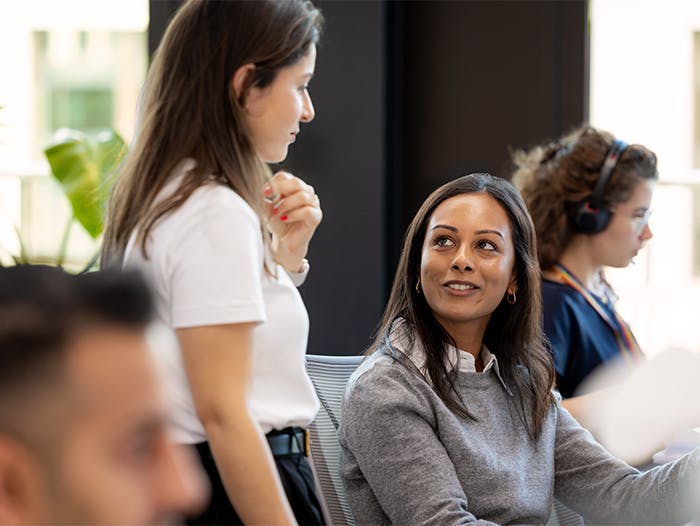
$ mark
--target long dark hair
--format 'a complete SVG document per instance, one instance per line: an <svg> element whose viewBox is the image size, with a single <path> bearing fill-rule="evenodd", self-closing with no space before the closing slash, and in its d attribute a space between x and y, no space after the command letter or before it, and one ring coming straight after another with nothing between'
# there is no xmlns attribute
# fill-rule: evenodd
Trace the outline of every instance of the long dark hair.
<svg viewBox="0 0 700 526"><path fill-rule="evenodd" d="M426 352L426 368L434 389L448 407L459 414L469 418L468 402L460 399L454 387L454 373L448 366L447 344L455 345L453 339L437 321L423 295L417 292L416 285L420 270L423 244L429 220L434 211L443 201L462 194L485 193L496 199L506 212L510 220L515 253L514 272L517 283L517 302L511 306L504 297L491 316L482 341L498 359L500 371L506 383L519 394L527 425L534 436L539 434L543 420L553 400L551 393L555 380L552 358L546 348L543 333L540 282L534 227L523 201L515 188L506 180L486 174L472 174L458 178L437 189L425 200L408 228L387 306L368 353L372 353L382 347L394 321L401 318L414 330Z"/></svg>
<svg viewBox="0 0 700 526"><path fill-rule="evenodd" d="M515 167L513 181L519 187L533 220L537 236L541 270L548 270L558 261L576 232L572 221L582 200L590 196L599 178L604 161L616 138L610 133L585 124L557 140L542 146L537 146L527 151L522 150L514 152L513 159ZM658 179L656 155L644 146L632 143L624 150L617 163L603 194L603 206L608 209L629 199L636 186L643 181Z"/></svg>
<svg viewBox="0 0 700 526"><path fill-rule="evenodd" d="M250 86L263 88L272 83L279 70L300 60L318 40L322 21L321 13L307 0L188 0L178 11L168 26L149 70L143 91L137 135L114 187L108 205L105 233L101 255L101 266L121 265L128 238L136 227L140 227L138 240L144 253L148 233L160 217L182 205L195 189L214 176L232 188L252 207L260 213L262 187L271 172L254 150L246 124L243 102ZM153 207L153 201L178 163L185 157L194 158L198 165L185 178L173 196ZM255 70L239 98L232 85L233 75L242 65L255 63Z"/></svg>

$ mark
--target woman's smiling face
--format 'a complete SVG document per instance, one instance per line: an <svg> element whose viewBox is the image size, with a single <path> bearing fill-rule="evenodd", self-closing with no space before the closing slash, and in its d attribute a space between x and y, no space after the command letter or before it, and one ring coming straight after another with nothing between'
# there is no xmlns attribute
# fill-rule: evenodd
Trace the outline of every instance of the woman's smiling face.
<svg viewBox="0 0 700 526"><path fill-rule="evenodd" d="M470 193L456 196L443 201L435 210L429 220L422 248L420 275L422 291L436 319L453 336L469 325L485 330L491 315L503 299L508 289L515 290L516 282L513 271L515 256L510 219L500 203L487 193Z"/></svg>

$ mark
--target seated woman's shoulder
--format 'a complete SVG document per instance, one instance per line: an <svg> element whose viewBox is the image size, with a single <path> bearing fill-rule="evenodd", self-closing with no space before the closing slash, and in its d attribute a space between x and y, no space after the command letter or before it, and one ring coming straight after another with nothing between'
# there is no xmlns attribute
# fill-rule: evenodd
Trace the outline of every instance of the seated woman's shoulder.
<svg viewBox="0 0 700 526"><path fill-rule="evenodd" d="M349 380L346 392L346 399L384 400L405 397L407 392L415 393L425 381L416 370L412 370L410 363L403 363L409 358L393 356L384 349L379 349L364 360Z"/></svg>

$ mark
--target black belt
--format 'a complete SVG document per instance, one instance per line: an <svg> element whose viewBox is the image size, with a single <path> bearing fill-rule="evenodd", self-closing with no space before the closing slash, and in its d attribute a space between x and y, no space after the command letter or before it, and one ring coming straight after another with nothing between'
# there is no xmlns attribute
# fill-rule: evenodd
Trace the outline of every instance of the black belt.
<svg viewBox="0 0 700 526"><path fill-rule="evenodd" d="M302 454L308 457L309 451L309 437L308 430L298 427L289 427L281 430L274 430L266 435L271 451L274 456L279 456L295 454Z"/></svg>

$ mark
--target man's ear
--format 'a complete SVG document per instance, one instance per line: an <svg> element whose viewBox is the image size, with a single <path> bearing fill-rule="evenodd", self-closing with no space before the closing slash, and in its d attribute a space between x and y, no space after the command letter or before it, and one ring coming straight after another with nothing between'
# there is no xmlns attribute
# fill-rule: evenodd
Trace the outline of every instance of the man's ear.
<svg viewBox="0 0 700 526"><path fill-rule="evenodd" d="M41 480L39 462L28 448L15 439L0 433L0 525L30 524L36 523L40 520L42 504L40 500L41 489L45 481Z"/></svg>
<svg viewBox="0 0 700 526"><path fill-rule="evenodd" d="M231 83L235 94L238 101L243 105L249 88L251 86L256 66L252 63L248 63L238 68L234 74Z"/></svg>

